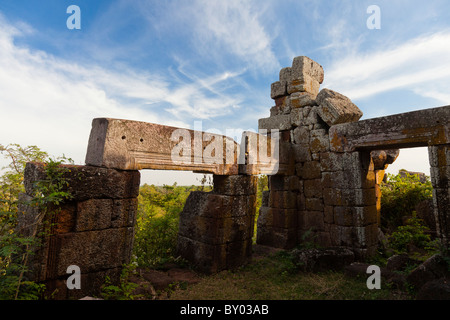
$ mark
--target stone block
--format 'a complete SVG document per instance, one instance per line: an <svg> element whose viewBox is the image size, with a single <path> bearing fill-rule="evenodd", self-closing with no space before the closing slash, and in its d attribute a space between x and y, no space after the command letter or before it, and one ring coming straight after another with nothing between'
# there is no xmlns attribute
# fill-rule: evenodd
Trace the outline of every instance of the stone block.
<svg viewBox="0 0 450 320"><path fill-rule="evenodd" d="M325 231L324 215L323 211L300 211L298 217L298 226L300 230Z"/></svg>
<svg viewBox="0 0 450 320"><path fill-rule="evenodd" d="M289 176L275 175L273 176L269 176L268 179L269 185L269 189L272 191L295 191L299 190L299 180L297 176Z"/></svg>
<svg viewBox="0 0 450 320"><path fill-rule="evenodd" d="M67 190L71 195L73 201L82 201L90 199L101 199L108 198L117 199L134 198L139 195L140 177L139 171L124 171L120 170L89 166L67 165L61 165L65 172L63 176L67 181L69 186ZM45 165L42 163L33 163L31 162L26 164L24 182L26 191L28 195L33 195L35 188L35 183L40 180L45 179Z"/></svg>
<svg viewBox="0 0 450 320"><path fill-rule="evenodd" d="M295 209L273 209L273 227L278 228L288 228L286 229L296 228L297 226L298 221L297 212Z"/></svg>
<svg viewBox="0 0 450 320"><path fill-rule="evenodd" d="M324 201L325 205L340 206L371 206L376 204L375 189L346 189L328 188L324 188Z"/></svg>
<svg viewBox="0 0 450 320"><path fill-rule="evenodd" d="M193 268L201 272L208 274L216 273L227 268L227 244L217 245L208 244L179 235L178 237L177 252L181 257L189 261Z"/></svg>
<svg viewBox="0 0 450 320"><path fill-rule="evenodd" d="M132 245L134 237L134 233L133 228L117 228L101 230L58 234L51 242L48 256L52 257L47 268L47 277L51 279L67 275L66 271L68 266L73 265L78 265L83 273L88 273L93 272L107 268L118 268L130 261Z"/></svg>
<svg viewBox="0 0 450 320"><path fill-rule="evenodd" d="M346 188L347 184L347 182L343 180L343 176L344 176L342 171L336 171L334 172L322 172L322 176L321 181L323 189L324 188Z"/></svg>
<svg viewBox="0 0 450 320"><path fill-rule="evenodd" d="M431 181L433 188L449 188L450 186L450 164L449 166L431 167L430 170Z"/></svg>
<svg viewBox="0 0 450 320"><path fill-rule="evenodd" d="M332 146L332 150L337 152L352 151L360 149L393 149L419 147L437 145L446 145L450 144L450 134L447 123L441 119L448 119L450 114L450 106L434 108L382 117L335 125L329 129L330 141ZM430 165L433 166L433 156L430 157Z"/></svg>
<svg viewBox="0 0 450 320"><path fill-rule="evenodd" d="M257 221L257 225L258 229L263 226L273 226L273 212L274 208L263 206L260 209Z"/></svg>
<svg viewBox="0 0 450 320"><path fill-rule="evenodd" d="M354 225L359 226L364 226L378 223L378 213L376 205L374 205L370 206L358 207L353 208L355 209L354 216Z"/></svg>
<svg viewBox="0 0 450 320"><path fill-rule="evenodd" d="M306 75L311 77L319 83L319 84L323 83L324 77L324 71L322 66L316 62L309 58L305 56L297 56L293 60L291 71L291 79L299 79Z"/></svg>
<svg viewBox="0 0 450 320"><path fill-rule="evenodd" d="M268 180L269 192L272 191L279 191L286 190L284 180L284 176L278 175L274 175L272 176L268 176Z"/></svg>
<svg viewBox="0 0 450 320"><path fill-rule="evenodd" d="M70 232L73 232L75 227L78 213L76 209L76 206L74 202L67 202L69 203L64 203L55 211L55 215L52 219L54 223L53 230L52 232L58 234Z"/></svg>
<svg viewBox="0 0 450 320"><path fill-rule="evenodd" d="M295 209L296 208L297 200L297 194L296 192L288 191L270 191L269 198L269 206L275 208L291 209Z"/></svg>
<svg viewBox="0 0 450 320"><path fill-rule="evenodd" d="M344 226L340 226L335 224L331 225L330 226L330 235L333 247L334 246L342 246L353 247L354 243L354 236L355 232L353 227Z"/></svg>
<svg viewBox="0 0 450 320"><path fill-rule="evenodd" d="M301 182L297 176L291 176L287 177L284 177L285 183L286 188L287 186L287 190L294 191L298 191L302 187L302 183ZM303 191L303 188L302 189Z"/></svg>
<svg viewBox="0 0 450 320"><path fill-rule="evenodd" d="M321 170L324 172L332 172L339 171L344 169L343 164L342 154L340 153L328 152L324 152L320 154L320 160Z"/></svg>
<svg viewBox="0 0 450 320"><path fill-rule="evenodd" d="M98 230L110 228L111 226L113 207L113 199L92 199L84 201L77 203L77 215L75 231L79 232L83 231L94 230Z"/></svg>
<svg viewBox="0 0 450 320"><path fill-rule="evenodd" d="M376 176L374 171L367 171L363 168L356 170L346 170L342 171L342 179L343 185L347 188L354 189L358 188L367 189L371 189L375 188Z"/></svg>
<svg viewBox="0 0 450 320"><path fill-rule="evenodd" d="M332 206L324 206L324 220L325 224L333 224L334 222L334 207Z"/></svg>
<svg viewBox="0 0 450 320"><path fill-rule="evenodd" d="M309 144L310 138L310 131L307 127L303 126L299 127L298 127L293 130L293 140L295 144Z"/></svg>
<svg viewBox="0 0 450 320"><path fill-rule="evenodd" d="M321 177L320 161L309 161L305 162L301 168L299 176L302 179L308 180L309 179L320 179Z"/></svg>
<svg viewBox="0 0 450 320"><path fill-rule="evenodd" d="M304 193L307 198L321 198L323 197L322 184L321 179L313 179L311 180L305 180L304 183Z"/></svg>
<svg viewBox="0 0 450 320"><path fill-rule="evenodd" d="M342 226L353 226L354 222L354 216L353 212L352 207L334 207L334 220L335 224Z"/></svg>
<svg viewBox="0 0 450 320"><path fill-rule="evenodd" d="M383 170L387 169L388 165L393 163L396 160L400 153L400 149L392 149L388 150L375 150L370 152L370 155L374 164L374 169L377 170Z"/></svg>
<svg viewBox="0 0 450 320"><path fill-rule="evenodd" d="M318 112L320 109L320 107L316 106L314 106L307 109L306 108L302 108L304 112L303 113L304 120L303 123L305 125L311 126L321 122L322 121L320 117Z"/></svg>
<svg viewBox="0 0 450 320"><path fill-rule="evenodd" d="M302 75L300 78L294 79L287 83L287 93L289 94L300 93L305 92L310 94L314 98L318 95L320 88L320 84L318 81L307 75ZM310 101L305 105L304 106L314 104Z"/></svg>
<svg viewBox="0 0 450 320"><path fill-rule="evenodd" d="M307 106L312 106L316 105L315 98L317 94L313 94L304 87L300 88L305 90L294 91L289 97L291 106L293 108L301 108Z"/></svg>
<svg viewBox="0 0 450 320"><path fill-rule="evenodd" d="M196 131L188 129L166 126L138 121L104 118L93 119L85 161L87 165L125 170L140 170L144 169L167 170L178 170L204 172L215 174L226 175L238 174L238 164L232 160L236 158L239 145L231 138L217 134ZM191 141L197 141L192 149Z"/></svg>
<svg viewBox="0 0 450 320"><path fill-rule="evenodd" d="M256 194L257 184L257 176L239 175L225 176L217 175L213 175L214 193L225 195L247 195Z"/></svg>
<svg viewBox="0 0 450 320"><path fill-rule="evenodd" d="M270 108L270 117L275 116L280 114L280 108L277 106L272 106L274 107Z"/></svg>
<svg viewBox="0 0 450 320"><path fill-rule="evenodd" d="M227 251L226 260L226 270L232 270L242 266L246 264L250 261L252 253L252 239L247 239L249 240L228 243L226 247L226 253Z"/></svg>
<svg viewBox="0 0 450 320"><path fill-rule="evenodd" d="M297 242L297 235L298 233L296 228L289 228L291 229L283 228L275 228L275 226L272 230L273 233L272 244L271 246L276 247L274 248L290 249L296 246Z"/></svg>
<svg viewBox="0 0 450 320"><path fill-rule="evenodd" d="M111 216L111 223L110 227L114 228L127 227L134 227L136 220L136 216L138 205L138 198L132 198L130 199L122 199L118 200L114 199L113 202L113 210Z"/></svg>
<svg viewBox="0 0 450 320"><path fill-rule="evenodd" d="M306 199L304 194L302 193L304 192L300 192L297 197L297 209L301 211L307 210L306 209Z"/></svg>
<svg viewBox="0 0 450 320"><path fill-rule="evenodd" d="M287 90L286 82L284 81L278 81L271 84L271 97L272 99L276 99L280 97L288 95L287 94L286 88Z"/></svg>
<svg viewBox="0 0 450 320"><path fill-rule="evenodd" d="M292 153L292 147L293 145L289 142L284 141L280 141L279 144L279 163L282 164L290 164L294 162L294 156Z"/></svg>
<svg viewBox="0 0 450 320"><path fill-rule="evenodd" d="M362 117L363 113L356 105L351 102L351 100L343 95L328 89L322 89L318 95L316 99L317 103L319 106L318 110L318 114L324 122L330 126L342 123L352 122L356 122Z"/></svg>
<svg viewBox="0 0 450 320"><path fill-rule="evenodd" d="M292 128L291 117L289 114L282 114L280 115L274 116L267 118L263 118L258 120L258 128L260 129L264 129L269 130L276 129L280 131L289 130Z"/></svg>
<svg viewBox="0 0 450 320"><path fill-rule="evenodd" d="M180 219L193 215L198 216L216 218L223 218L232 216L231 207L231 201L230 196L209 192L193 191L189 195L185 203L183 210L180 214Z"/></svg>
<svg viewBox="0 0 450 320"><path fill-rule="evenodd" d="M253 234L254 216L226 217L228 218L214 218L198 216L192 216L187 219L184 217L180 219L179 230L179 234L182 236L191 238L207 244L218 245L234 242L243 241L247 239L251 239Z"/></svg>
<svg viewBox="0 0 450 320"><path fill-rule="evenodd" d="M310 133L310 148L312 153L320 153L324 152L329 151L330 147L330 144L328 135L325 129L320 129L316 130L312 130Z"/></svg>
<svg viewBox="0 0 450 320"><path fill-rule="evenodd" d="M273 227L271 226L258 224L258 226L256 236L256 243L261 245L272 246L273 248L273 242L274 244L273 238L274 236L273 231Z"/></svg>
<svg viewBox="0 0 450 320"><path fill-rule="evenodd" d="M293 144L291 147L294 159L296 163L299 163L308 162L312 160L309 144Z"/></svg>
<svg viewBox="0 0 450 320"><path fill-rule="evenodd" d="M266 206L268 206L269 198L269 192L268 190L266 191L262 191L262 195L261 204L263 207Z"/></svg>
<svg viewBox="0 0 450 320"><path fill-rule="evenodd" d="M279 78L280 82L284 82L286 83L291 80L291 67L284 67L286 68L282 68L279 73Z"/></svg>
<svg viewBox="0 0 450 320"><path fill-rule="evenodd" d="M374 245L377 244L378 238L378 225L376 224L372 224L368 225L359 227L355 227L356 234L356 238L357 242L355 244L359 247L369 247Z"/></svg>
<svg viewBox="0 0 450 320"><path fill-rule="evenodd" d="M429 146L428 148L429 162L431 167L435 167L450 166L450 145L442 145L438 146Z"/></svg>
<svg viewBox="0 0 450 320"><path fill-rule="evenodd" d="M321 198L306 198L305 201L305 209L308 211L322 211L324 210L324 206L323 201Z"/></svg>

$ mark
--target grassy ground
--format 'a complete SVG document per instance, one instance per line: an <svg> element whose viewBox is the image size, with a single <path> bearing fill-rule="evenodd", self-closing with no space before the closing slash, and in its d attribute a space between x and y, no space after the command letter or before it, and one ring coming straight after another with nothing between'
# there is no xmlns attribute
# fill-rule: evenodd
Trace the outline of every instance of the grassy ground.
<svg viewBox="0 0 450 320"><path fill-rule="evenodd" d="M211 299L218 300L372 300L376 299L387 300L398 300L411 299L406 293L395 290L382 283L381 290L369 290L366 285L366 277L351 277L342 272L329 272L316 274L299 272L295 268L286 252L281 251L264 257L257 257L248 265L234 271L225 271L209 276L202 276L202 280L196 284L175 286L167 297L172 300L207 300Z"/></svg>

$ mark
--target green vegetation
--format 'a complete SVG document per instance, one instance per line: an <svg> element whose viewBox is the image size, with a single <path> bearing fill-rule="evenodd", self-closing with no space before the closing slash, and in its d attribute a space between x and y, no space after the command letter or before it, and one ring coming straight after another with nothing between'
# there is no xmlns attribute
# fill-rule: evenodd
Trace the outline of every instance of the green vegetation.
<svg viewBox="0 0 450 320"><path fill-rule="evenodd" d="M435 253L439 252L438 240L432 238L429 227L425 225L423 219L418 218L418 214L416 210L417 205L424 201L432 199L432 186L430 181L421 182L418 176L406 173L396 175L388 174L387 181L380 186L382 194L381 203L381 227L387 236L387 250L382 253L386 256L393 254L408 254L415 259L424 260Z"/></svg>
<svg viewBox="0 0 450 320"><path fill-rule="evenodd" d="M263 257L259 257L250 264L233 271L226 271L203 278L198 284L171 287L170 298L175 299L389 299L409 298L409 296L384 285L382 290L367 290L365 279L350 277L341 272L329 272L316 274L300 272L293 262L290 251L282 251ZM54 160L35 146L24 147L14 144L6 146L0 145L0 152L11 161L0 176L0 299L43 299L44 286L28 280L26 276L33 248L39 245L36 240L36 231L28 237L20 236L16 231L20 204L18 195L24 191L23 180L25 164L34 161L46 163L46 178L36 183L35 188L36 192L28 204L39 208L41 221L51 221L44 216L58 213L45 210L70 198L70 194L64 191L67 182L63 179L65 169L59 165L70 160L64 157ZM107 278L102 288L102 299L135 299L133 292L137 285L128 279L136 268L161 268L169 263L186 266L176 254L179 215L191 191L212 191L205 175L200 186L163 186L145 185L141 187L138 202L137 219L132 264L125 266L119 285L113 285ZM420 261L440 251L436 241L416 211L417 203L432 198L432 187L429 181L422 183L416 175L390 175L389 174L386 183L382 184L381 227L386 235L387 242L380 252L377 262L385 262L389 256L399 253L405 253ZM261 176L258 181L257 198L257 215L262 201L262 192L268 190L268 176ZM50 225L40 231L48 235ZM305 242L307 247L314 247L314 242Z"/></svg>
<svg viewBox="0 0 450 320"><path fill-rule="evenodd" d="M195 300L199 299L234 300L342 300L409 299L403 293L391 289L387 286L383 286L381 290L368 290L366 284L366 278L357 278L348 276L342 272L307 273L298 271L288 251L280 251L259 259L246 266L234 271L223 271L217 274L203 278L201 282L184 289L179 289L172 292L170 298L174 300Z"/></svg>
<svg viewBox="0 0 450 320"><path fill-rule="evenodd" d="M175 253L177 240L179 215L183 208L187 198L190 192L195 190L204 189L204 186L198 186L184 187L175 185L171 186L165 185L161 187L145 184L140 189L136 226L135 228L136 232L133 253L136 264L140 267L158 267L165 263L178 261Z"/></svg>
<svg viewBox="0 0 450 320"><path fill-rule="evenodd" d="M0 178L0 299L16 299L33 300L41 298L45 286L26 279L26 273L28 269L28 262L33 251L32 248L40 245L37 235L37 228L28 236L19 235L16 231L20 204L19 194L24 192L23 180L26 162L45 162L46 179L36 182L35 193L28 204L37 208L40 214L35 218L40 221L49 221L45 216L58 213L47 209L53 205L57 205L71 196L63 190L66 184L63 178L64 170L59 167L65 161L72 161L63 157L57 160L50 159L47 153L42 151L37 146L29 146L24 148L16 144L5 146L0 145L0 152L11 161ZM43 230L38 231L47 235L51 226L47 225Z"/></svg>
<svg viewBox="0 0 450 320"><path fill-rule="evenodd" d="M417 205L421 202L428 199L432 199L432 185L428 178L425 183L421 182L417 175L412 175L405 171L404 178L400 173L396 175L387 174L387 181L380 185L382 195L381 200L381 226L384 232L391 231L398 226L403 224L403 217L411 217Z"/></svg>

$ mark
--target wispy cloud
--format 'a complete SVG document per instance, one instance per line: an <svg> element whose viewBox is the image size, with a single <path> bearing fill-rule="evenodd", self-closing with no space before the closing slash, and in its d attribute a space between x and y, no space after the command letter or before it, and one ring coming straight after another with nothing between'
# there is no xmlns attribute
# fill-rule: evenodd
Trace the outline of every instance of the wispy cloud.
<svg viewBox="0 0 450 320"><path fill-rule="evenodd" d="M75 61L68 61L45 52L16 45L15 39L31 31L24 25L12 25L0 15L0 65L0 112L3 118L0 134L1 143L35 144L52 153L56 150L66 150L77 162L83 162L92 119L96 117L109 117L130 119L186 127L190 127L196 117L206 119L225 114L238 105L240 101L239 95L225 94L221 88L240 73L221 73L174 83L166 74L138 71L128 68L111 66L107 69L95 64L79 64Z"/></svg>
<svg viewBox="0 0 450 320"><path fill-rule="evenodd" d="M252 71L264 74L278 71L279 63L271 47L272 39L261 20L265 7L260 1L229 0L225 1L215 0L198 0L187 2L176 1L178 15L169 17L177 25L182 26L190 31L193 49L205 59L210 60L216 60L216 65L229 65L230 61L236 64L245 65Z"/></svg>
<svg viewBox="0 0 450 320"><path fill-rule="evenodd" d="M450 29L441 32L424 35L391 48L381 48L377 51L349 56L344 59L335 61L326 72L324 86L336 89L354 99L365 98L388 91L398 89L408 89L417 93L427 95L426 90L432 89L436 92L443 88L434 84L444 81L449 84L450 78ZM441 96L446 92L440 92ZM448 87L444 89L448 92Z"/></svg>

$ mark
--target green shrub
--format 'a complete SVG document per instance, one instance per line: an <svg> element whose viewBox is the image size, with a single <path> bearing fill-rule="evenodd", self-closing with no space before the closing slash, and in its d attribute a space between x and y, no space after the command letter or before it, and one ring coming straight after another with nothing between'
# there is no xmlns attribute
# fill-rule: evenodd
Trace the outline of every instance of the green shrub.
<svg viewBox="0 0 450 320"><path fill-rule="evenodd" d="M166 186L161 187L145 185L140 188L139 202L137 215L136 230L133 252L134 258L138 266L145 267L157 267L167 262L175 261L177 257L175 255L177 240L179 219L179 215L183 208L190 191L195 190L197 187L182 187L175 184L172 186Z"/></svg>
<svg viewBox="0 0 450 320"><path fill-rule="evenodd" d="M387 182L381 184L381 225L384 231L393 231L397 226L402 225L403 217L411 216L415 210L415 207L422 201L432 198L432 186L430 181L428 180L424 183L420 182L418 175L411 175L407 172L403 178L400 174L394 175L388 174Z"/></svg>
<svg viewBox="0 0 450 320"><path fill-rule="evenodd" d="M136 266L130 265L124 265L120 276L120 280L118 285L113 285L110 278L106 275L105 281L101 288L101 298L108 300L133 300L139 296L133 294L134 290L138 287L138 284L129 281L129 277L133 272Z"/></svg>
<svg viewBox="0 0 450 320"><path fill-rule="evenodd" d="M388 238L389 243L389 247L394 250L395 253L410 253L415 250L420 249L427 251L432 251L434 247L434 243L431 238L429 234L425 234L430 229L423 225L423 221L417 218L414 213L412 218L408 219L406 225L398 227L396 231L391 234Z"/></svg>
<svg viewBox="0 0 450 320"><path fill-rule="evenodd" d="M10 159L11 163L3 169L7 169L0 178L0 299L18 299L33 300L41 298L46 286L27 280L25 275L28 270L28 262L34 247L41 245L35 233L27 238L15 232L18 220L18 213L19 193L24 192L23 180L26 163L32 161L45 162L46 178L36 183L36 192L29 205L40 207L40 219L44 220L44 215L57 213L45 210L52 205L57 205L71 196L63 190L66 185L63 176L65 169L59 167L65 160L72 161L63 157L58 160L49 159L47 154L35 146L31 146L24 148L16 144L5 146L0 145L0 152Z"/></svg>

